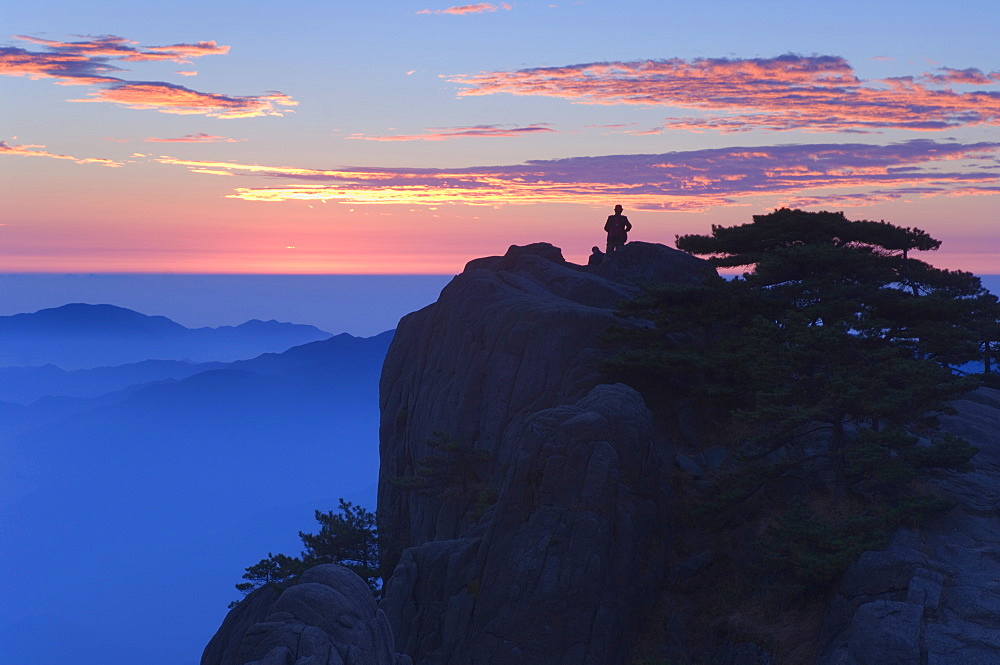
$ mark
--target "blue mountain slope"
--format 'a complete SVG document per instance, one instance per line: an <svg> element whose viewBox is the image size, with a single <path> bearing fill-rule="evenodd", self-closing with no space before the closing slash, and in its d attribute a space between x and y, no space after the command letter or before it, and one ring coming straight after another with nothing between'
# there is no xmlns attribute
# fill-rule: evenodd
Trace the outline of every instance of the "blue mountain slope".
<svg viewBox="0 0 1000 665"><path fill-rule="evenodd" d="M32 313L0 317L0 367L54 364L68 370L139 362L150 359L228 362L253 357L265 352L280 352L296 345L327 338L329 334L312 326L268 321L253 321L237 326L190 329L161 316L149 316L116 306L75 303Z"/></svg>
<svg viewBox="0 0 1000 665"><path fill-rule="evenodd" d="M141 384L130 385L121 389L90 397L50 396L42 397L28 405L5 402L0 403L0 442L8 441L20 434L51 424L59 422L77 414L122 402L133 394L156 384L156 381Z"/></svg>
<svg viewBox="0 0 1000 665"><path fill-rule="evenodd" d="M0 368L0 400L23 404L29 404L45 396L86 398L99 396L128 386L166 380L179 380L200 372L223 367L226 363L195 363L173 360L149 360L138 363L68 371L51 364L38 367L10 367Z"/></svg>

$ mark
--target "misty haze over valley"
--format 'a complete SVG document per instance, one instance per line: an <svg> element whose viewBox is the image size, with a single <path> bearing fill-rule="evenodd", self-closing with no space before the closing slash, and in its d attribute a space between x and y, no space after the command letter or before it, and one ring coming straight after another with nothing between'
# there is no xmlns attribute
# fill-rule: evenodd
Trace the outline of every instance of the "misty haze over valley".
<svg viewBox="0 0 1000 665"><path fill-rule="evenodd" d="M271 552L298 552L297 530L311 528L314 509L334 509L340 496L374 509L377 472L378 377L392 331L365 338L326 332L312 326L256 320L237 326L191 329L167 319L108 305L70 305L0 318L0 422L0 535L5 569L18 572L3 579L0 632L11 637L4 649L6 662L39 665L70 662L86 665L132 664L128 654L141 652L147 665L191 665L239 592L233 588L245 568Z"/></svg>

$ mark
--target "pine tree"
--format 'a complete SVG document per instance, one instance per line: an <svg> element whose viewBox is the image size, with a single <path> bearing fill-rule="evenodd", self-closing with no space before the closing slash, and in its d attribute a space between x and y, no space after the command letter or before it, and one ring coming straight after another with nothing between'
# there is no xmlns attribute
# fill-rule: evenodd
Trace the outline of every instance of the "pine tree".
<svg viewBox="0 0 1000 665"><path fill-rule="evenodd" d="M339 513L315 511L315 517L321 528L317 534L298 533L305 547L302 558L308 567L325 563L337 563L351 569L367 581L373 592L377 594L381 587L378 556L376 518L375 514L340 498Z"/></svg>
<svg viewBox="0 0 1000 665"><path fill-rule="evenodd" d="M314 566L327 563L337 563L352 570L365 580L376 597L381 591L381 580L378 561L376 517L374 513L341 498L339 502L339 512L315 510L315 518L321 527L318 533L312 534L300 531L299 536L305 548L298 557L269 553L268 557L245 569L243 577L247 582L236 584L236 588L246 595L258 588L267 584L286 586L294 583L305 571Z"/></svg>
<svg viewBox="0 0 1000 665"><path fill-rule="evenodd" d="M678 248L708 257L716 266L749 268L740 278L711 280L699 287L656 287L621 308L621 316L650 321L653 326L617 332L628 349L608 365L612 378L630 383L644 393L652 408L666 412L677 399L687 399L712 426L716 438L729 440L743 461L744 478L719 488L720 505L737 503L795 467L815 462L818 449L826 455L827 489L841 507L839 521L861 531L846 539L842 529L798 508L771 527L772 558L807 577L821 573L827 581L862 549L873 547L897 525L946 505L925 496L916 481L937 470L965 468L974 450L959 438L938 436L936 415L949 412L948 402L979 384L954 372L950 366L978 358L991 324L996 325L996 300L971 273L936 269L910 253L936 250L941 244L923 231L879 222L847 220L843 214L782 209L735 227L712 226L712 234L678 237ZM817 559L808 563L801 550L811 547ZM793 523L810 536L795 537ZM819 544L825 533L834 543Z"/></svg>

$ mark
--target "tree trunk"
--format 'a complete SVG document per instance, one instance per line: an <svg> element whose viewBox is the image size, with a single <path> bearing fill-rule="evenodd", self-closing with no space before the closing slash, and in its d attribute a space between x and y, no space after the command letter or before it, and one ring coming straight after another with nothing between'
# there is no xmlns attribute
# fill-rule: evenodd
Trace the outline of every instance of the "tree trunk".
<svg viewBox="0 0 1000 665"><path fill-rule="evenodd" d="M908 250L904 249L903 252L903 262L904 278L907 286L909 286L914 296L918 296L919 294L916 284L912 280L910 276L908 257Z"/></svg>

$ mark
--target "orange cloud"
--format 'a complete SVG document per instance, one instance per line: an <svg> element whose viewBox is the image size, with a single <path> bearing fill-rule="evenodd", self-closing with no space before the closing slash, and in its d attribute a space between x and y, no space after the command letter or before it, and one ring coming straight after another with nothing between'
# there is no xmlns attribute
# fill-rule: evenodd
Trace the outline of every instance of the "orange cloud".
<svg viewBox="0 0 1000 665"><path fill-rule="evenodd" d="M465 86L460 95L512 94L557 97L582 103L662 106L728 113L722 116L670 119L660 128L736 132L760 129L775 131L876 131L884 129L937 130L960 126L1000 124L1000 91L955 92L950 85L992 85L1000 81L1000 73L985 74L977 69L955 70L943 67L938 74L867 81L859 80L845 59L833 56L801 56L790 54L768 59L679 59L597 63L451 76L447 80Z"/></svg>
<svg viewBox="0 0 1000 665"><path fill-rule="evenodd" d="M157 142L172 143L176 142L189 143L206 143L229 142L239 142L242 140L227 137L215 136L200 132L194 134L190 134L177 138L161 138L149 137L143 140L146 142Z"/></svg>
<svg viewBox="0 0 1000 665"><path fill-rule="evenodd" d="M486 205L561 203L604 205L611 198L631 208L698 211L717 206L739 205L746 197L777 196L790 201L813 201L812 205L853 205L908 196L1000 194L1000 143L967 144L918 140L884 146L860 144L793 145L714 149L650 155L619 155L533 161L518 165L448 169L362 168L325 170L162 158L156 161L204 171L250 174L299 182L276 186L238 188L228 197L252 201L331 200L353 203L421 205L459 204Z"/></svg>
<svg viewBox="0 0 1000 665"><path fill-rule="evenodd" d="M166 113L186 115L201 115L225 119L283 115L280 106L293 106L299 104L286 95L277 92L259 96L230 96L212 93L203 93L178 85L160 82L124 82L110 87L88 93L89 98L67 100L73 102L105 102L118 104L130 109L154 110Z"/></svg>
<svg viewBox="0 0 1000 665"><path fill-rule="evenodd" d="M514 127L499 125L479 125L467 127L449 128L431 128L426 134L385 136L370 136L359 134L350 135L344 138L371 141L438 141L459 138L482 138L513 137L544 133L556 133L545 122L521 127Z"/></svg>
<svg viewBox="0 0 1000 665"><path fill-rule="evenodd" d="M110 159L100 158L79 158L71 156L54 153L44 150L46 146L42 145L30 145L26 144L18 145L9 145L4 141L0 141L0 155L5 155L31 157L40 157L63 160L69 160L79 164L88 164L92 163L99 164L110 167L120 167L124 164Z"/></svg>
<svg viewBox="0 0 1000 665"><path fill-rule="evenodd" d="M460 15L477 13L494 12L500 9L507 10L511 10L512 6L507 3L502 3L499 5L495 5L487 3L474 4L455 6L439 10L433 10L427 9L416 12L418 14L447 14Z"/></svg>

